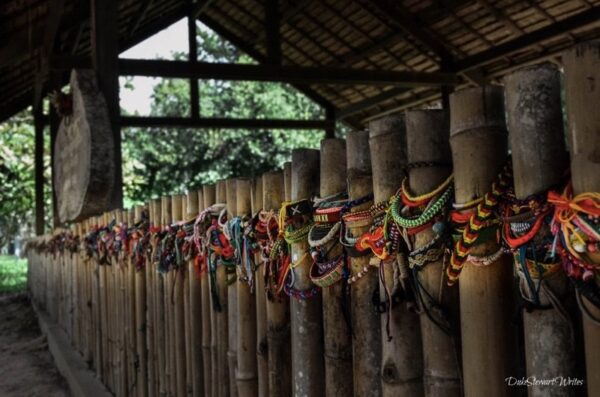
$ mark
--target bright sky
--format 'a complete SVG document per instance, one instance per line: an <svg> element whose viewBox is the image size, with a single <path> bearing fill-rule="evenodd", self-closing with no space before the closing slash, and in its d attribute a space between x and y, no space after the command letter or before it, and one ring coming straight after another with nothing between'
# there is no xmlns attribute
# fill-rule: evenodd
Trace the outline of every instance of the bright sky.
<svg viewBox="0 0 600 397"><path fill-rule="evenodd" d="M184 18L162 31L124 52L119 57L124 58L147 59L155 59L159 58L168 59L172 59L171 53L176 52L188 52L187 31L187 20ZM140 77L133 77L134 90L124 88L125 78L121 76L120 81L121 86L120 93L120 105L128 112L133 113L137 112L141 115L148 115L150 111L151 97L153 87L160 79L156 78Z"/></svg>

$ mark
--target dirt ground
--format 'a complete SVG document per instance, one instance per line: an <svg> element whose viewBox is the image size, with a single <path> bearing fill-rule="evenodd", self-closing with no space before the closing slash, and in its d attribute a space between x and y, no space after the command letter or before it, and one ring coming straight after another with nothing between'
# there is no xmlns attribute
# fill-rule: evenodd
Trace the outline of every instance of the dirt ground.
<svg viewBox="0 0 600 397"><path fill-rule="evenodd" d="M64 380L57 371L47 347L47 343L38 326L37 319L26 294L20 293L0 296L0 397L18 397L33 396L56 397L69 396L68 388Z"/></svg>

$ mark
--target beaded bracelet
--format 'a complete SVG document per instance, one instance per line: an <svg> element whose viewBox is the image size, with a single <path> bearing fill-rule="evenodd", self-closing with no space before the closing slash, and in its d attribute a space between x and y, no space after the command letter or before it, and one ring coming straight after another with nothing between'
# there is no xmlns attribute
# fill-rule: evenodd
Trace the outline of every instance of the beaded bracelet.
<svg viewBox="0 0 600 397"><path fill-rule="evenodd" d="M421 226L432 220L435 215L442 211L442 210L449 201L453 190L452 186L447 186L443 194L441 195L433 202L418 216L414 218L406 218L400 215L400 211L399 204L400 200L398 195L393 196L390 201L391 204L388 213L390 213L395 223L404 228L413 228Z"/></svg>
<svg viewBox="0 0 600 397"><path fill-rule="evenodd" d="M308 234L308 243L310 247L314 248L319 246L323 246L335 239L339 232L341 228L341 222L337 222L330 226L325 226L317 224L313 225L310 230ZM316 236L319 230L327 230L327 233L323 236L319 238Z"/></svg>
<svg viewBox="0 0 600 397"><path fill-rule="evenodd" d="M453 178L453 173L437 187L432 191L418 196L414 196L410 193L410 189L407 185L408 181L408 178L404 178L401 184L401 193L407 201L414 203L422 203L427 201L437 196L447 189L451 185Z"/></svg>
<svg viewBox="0 0 600 397"><path fill-rule="evenodd" d="M345 263L343 254L337 258L325 264L320 264L317 262L313 262L309 272L311 281L316 285L322 288L326 288L336 283L343 278L343 270ZM322 273L319 265L325 265L325 267L330 267Z"/></svg>

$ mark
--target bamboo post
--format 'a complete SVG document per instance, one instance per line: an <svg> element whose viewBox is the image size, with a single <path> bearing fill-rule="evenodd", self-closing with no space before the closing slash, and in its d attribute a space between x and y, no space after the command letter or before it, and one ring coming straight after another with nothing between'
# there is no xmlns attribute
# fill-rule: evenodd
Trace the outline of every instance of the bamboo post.
<svg viewBox="0 0 600 397"><path fill-rule="evenodd" d="M254 278L255 285L256 325L256 338L257 370L258 387L257 392L259 397L268 397L268 370L267 317L266 298L264 276L264 264L262 264L262 255L259 251L254 258L257 267ZM257 177L252 186L251 198L252 214L257 214L263 207L263 177Z"/></svg>
<svg viewBox="0 0 600 397"><path fill-rule="evenodd" d="M215 330L216 323L213 317L212 302L210 291L209 275L207 271L205 274L201 275L200 282L202 313L202 344L204 375L204 397L215 397L217 388L212 386L216 380L216 344L213 344L215 336L212 331ZM216 189L215 185L205 185L203 188L202 203L199 208L206 209L216 202Z"/></svg>
<svg viewBox="0 0 600 397"><path fill-rule="evenodd" d="M107 265L101 265L98 261L99 275L99 289L100 315L100 325L101 327L100 332L102 348L101 358L102 356L102 370L102 379L109 388L110 386L109 372L107 366L109 361L108 338L108 330L109 322L108 324L107 299ZM98 218L97 225L106 225L105 217Z"/></svg>
<svg viewBox="0 0 600 397"><path fill-rule="evenodd" d="M351 276L364 275L350 285L351 301L352 337L352 360L353 388L355 396L376 397L381 395L380 367L381 363L381 338L378 314L373 310L372 301L373 292L378 290L378 279L376 269L371 269L364 274L364 267L369 268L370 256L350 257ZM346 150L349 200L354 200L365 196L372 192L371 159L369 149L369 135L367 131L348 132ZM349 229L353 236L359 236L369 230L369 226L355 227ZM360 211L368 209L371 203L366 203L351 210Z"/></svg>
<svg viewBox="0 0 600 397"><path fill-rule="evenodd" d="M174 347L174 360L175 364L173 367L175 371L174 377L176 381L176 386L175 391L177 396L187 396L186 367L185 335L184 300L185 268L182 266L171 271L172 290L169 299L170 306L173 313L174 324L172 330L172 341L171 346ZM172 216L171 223L175 223L183 220L183 196L177 195L171 197L172 211Z"/></svg>
<svg viewBox="0 0 600 397"><path fill-rule="evenodd" d="M423 395L423 389L422 379L423 373L423 363L419 317L404 301L391 309L389 323L391 334L389 340L387 332L387 317L385 313L380 316L381 326L382 354L381 370L382 392L383 397L403 395ZM369 141L373 179L373 187L374 199L375 203L386 202L396 192L402 180L402 174L401 169L407 164L406 149L406 135L405 120L403 115L386 117L370 122L369 127L370 132ZM384 264L384 275L386 284L391 290L400 282L393 277L397 263ZM379 288L379 299L383 302L386 298L385 288L380 281Z"/></svg>
<svg viewBox="0 0 600 397"><path fill-rule="evenodd" d="M238 324L237 316L238 312L237 306L238 302L237 294L238 290L237 286L238 282L236 274L233 282L225 284L227 291L227 326L228 330L227 353L229 380L229 392L232 397L236 397L238 394L236 379L237 358ZM228 216L228 220L236 216L237 212L237 179L228 179L226 182L226 199Z"/></svg>
<svg viewBox="0 0 600 397"><path fill-rule="evenodd" d="M130 307L131 315L133 324L131 338L131 351L136 353L134 363L137 363L137 367L129 367L137 370L136 375L133 379L132 383L137 390L140 397L145 396L149 394L148 379L148 355L146 343L147 320L146 315L146 268L136 269L134 261L130 261L129 265L130 273L130 293L135 294ZM132 215L129 219L128 225L133 226L138 221L142 219L143 206L136 206L133 211L129 211Z"/></svg>
<svg viewBox="0 0 600 397"><path fill-rule="evenodd" d="M413 272L419 286L417 292L421 298L421 308L427 312L447 329L443 330L425 312L420 315L424 368L423 378L425 396L461 396L460 365L460 335L458 289L450 287L442 281L445 276L444 255L437 260L429 263L422 267L414 267ZM409 164L422 163L430 163L435 165L409 169L409 184L411 192L419 196L432 191L444 181L452 172L449 136L448 113L443 110L415 110L406 113L407 159ZM417 250L427 245L437 235L431 226L414 235L413 250Z"/></svg>
<svg viewBox="0 0 600 397"><path fill-rule="evenodd" d="M175 362L175 349L173 337L174 335L174 311L171 302L173 283L173 272L166 271L163 274L163 293L161 298L163 302L164 312L164 316L162 319L165 338L164 342L165 364L166 390L168 395L174 395L176 391ZM162 214L162 225L163 229L171 225L173 220L172 215L172 197L166 196L161 198Z"/></svg>
<svg viewBox="0 0 600 397"><path fill-rule="evenodd" d="M344 309L350 307L349 296L344 279L339 282L322 290L323 329L324 335L325 392L326 396L349 396L353 394L353 382L348 382L348 374L352 373L352 342L351 331L348 326L350 320L344 313ZM342 139L325 139L321 141L320 170L320 197L325 197L346 191L347 178L346 173L346 142ZM342 253L342 247L337 239L324 248L331 259ZM331 249L332 244L336 247Z"/></svg>
<svg viewBox="0 0 600 397"><path fill-rule="evenodd" d="M509 394L505 378L514 374L513 364L515 351L514 332L511 328L511 318L513 305L512 272L507 256L502 256L488 266L477 266L467 261L462 271L459 282L464 392L466 397L485 395L489 397ZM455 203L462 204L484 195L491 187L506 160L507 148L503 89L498 86L485 86L456 92L450 96L451 124L450 139L454 169L455 191ZM496 241L492 240L477 245L471 251L473 255L486 256L497 252L499 247Z"/></svg>
<svg viewBox="0 0 600 397"><path fill-rule="evenodd" d="M165 303L164 299L165 289L165 278L164 274L158 271L158 260L154 263L152 263L155 282L155 315L154 320L156 341L157 357L156 366L158 367L159 381L159 396L166 396L168 393L168 386L166 368L167 361L166 350L166 324L167 320L165 316ZM155 206L156 215L152 218L157 220L155 226L163 228L165 224L162 212L166 212L166 205L162 203L166 200L166 198L156 199Z"/></svg>
<svg viewBox="0 0 600 397"><path fill-rule="evenodd" d="M600 42L596 41L581 44L566 53L563 57L565 76L565 87L567 111L569 126L569 144L571 155L571 175L574 195L589 192L600 192L600 160L598 154L600 150L600 119L598 115L598 105L600 101L600 91L596 85L600 78ZM582 296L581 308L583 313L583 327L586 362L586 380L588 395L593 396L600 395L600 327L600 308ZM600 259L595 253L592 259L596 263L600 263ZM600 278L596 271L595 281L597 286Z"/></svg>
<svg viewBox="0 0 600 397"><path fill-rule="evenodd" d="M118 360L117 364L118 378L118 385L119 395L124 396L127 394L127 368L126 364L127 354L127 347L125 343L126 332L129 327L125 313L127 306L125 303L125 296L124 292L126 271L124 267L124 263L114 263L115 289L116 318L115 325L115 334L117 341L117 354ZM126 220L123 216L123 210L114 210L117 225L122 225ZM124 253L120 253L117 262L124 260Z"/></svg>
<svg viewBox="0 0 600 397"><path fill-rule="evenodd" d="M304 300L294 298L290 299L291 305L292 368L293 393L297 396L315 396L324 395L325 390L323 348L322 297L318 294L312 298ZM292 153L292 172L291 195L292 201L311 198L318 193L319 183L319 151L308 149L294 149ZM302 291L310 290L313 286L309 276L310 270L310 260L299 261L305 256L309 248L307 240L303 242L291 245L291 262L297 265L294 269L295 273L295 281L293 288Z"/></svg>
<svg viewBox="0 0 600 397"><path fill-rule="evenodd" d="M257 373L256 336L257 329L256 320L255 279L255 273L247 274L248 265L246 261L251 259L240 253L242 262L237 283L237 366L236 378L239 397L254 397L258 394ZM245 179L237 179L237 198L236 215L244 219L251 219L251 189L252 181Z"/></svg>
<svg viewBox="0 0 600 397"><path fill-rule="evenodd" d="M202 299L201 282L195 269L194 264L194 258L188 262L189 293L190 311L189 309L190 325L190 335L191 341L189 349L191 356L191 366L192 370L191 374L192 396L197 397L204 395L204 382L210 382L210 378L204 378L205 370L203 363L203 353L202 348L203 336L202 331L204 324L204 320L202 317ZM203 200L203 192L200 190L187 193L187 215L188 219L192 219L198 216L200 209L204 207Z"/></svg>
<svg viewBox="0 0 600 397"><path fill-rule="evenodd" d="M191 330L190 315L190 280L192 273L190 273L189 268L191 261L183 261L180 270L181 275L180 280L182 284L183 294L183 307L184 329L184 349L185 365L186 395L191 396L193 392L193 375ZM187 207L188 203L187 195L182 196L182 221L186 223L190 220ZM194 197L194 205L197 205L197 197ZM183 256L183 247L185 246L185 242L181 242ZM191 218L195 220L194 213Z"/></svg>
<svg viewBox="0 0 600 397"><path fill-rule="evenodd" d="M147 370L148 392L148 397L158 397L158 378L157 353L157 348L155 336L156 327L154 318L156 301L155 288L155 272L152 263L152 253L146 257L144 269L145 276L146 300L146 308L145 317L146 323L145 327L146 331L147 359ZM155 207L155 201L150 201L148 206L149 214L149 223L147 227L154 226L157 222Z"/></svg>
<svg viewBox="0 0 600 397"><path fill-rule="evenodd" d="M213 329L213 334L216 340L216 363L217 375L214 380L218 388L218 397L225 397L229 396L229 388L230 384L228 359L227 355L229 334L228 329L228 300L227 277L225 266L218 263L216 271L216 284L215 286L221 309L220 311L213 311L216 328ZM226 180L217 181L216 196L217 203L226 203Z"/></svg>
<svg viewBox="0 0 600 397"><path fill-rule="evenodd" d="M266 300L267 336L268 392L270 397L291 396L291 364L289 358L291 354L290 333L290 323L289 300L283 293L281 296L274 296ZM263 189L262 205L265 210L273 210L276 214L285 198L284 193L284 173L280 171L264 173L262 177Z"/></svg>
<svg viewBox="0 0 600 397"><path fill-rule="evenodd" d="M96 376L99 379L103 380L103 373L102 360L103 349L101 333L103 328L102 323L100 275L101 273L99 267L98 262L91 257L88 262L88 266L90 267L91 289L91 295L92 311L91 316L93 320L93 341L94 343L92 347L94 351L93 358ZM85 221L88 232L91 232L93 221L91 218Z"/></svg>

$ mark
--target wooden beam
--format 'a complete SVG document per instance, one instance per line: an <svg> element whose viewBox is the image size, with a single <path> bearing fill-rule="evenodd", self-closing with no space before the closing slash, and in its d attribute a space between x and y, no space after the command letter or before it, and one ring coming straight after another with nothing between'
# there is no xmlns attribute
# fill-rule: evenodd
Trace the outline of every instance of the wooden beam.
<svg viewBox="0 0 600 397"><path fill-rule="evenodd" d="M563 35L574 29L580 28L596 22L600 21L600 6L596 6L585 11L524 35L517 38L494 47L476 54L468 58L456 62L455 66L457 71L463 71L479 67L485 64L540 43L547 40Z"/></svg>
<svg viewBox="0 0 600 397"><path fill-rule="evenodd" d="M354 103L338 111L336 115L337 115L338 119L344 119L350 116L376 106L382 102L392 99L406 92L408 90L405 88L391 88L381 93L365 99Z"/></svg>
<svg viewBox="0 0 600 397"><path fill-rule="evenodd" d="M397 1L387 0L369 0L364 6L374 6L384 14L389 17L389 21L403 31L409 34L440 58L441 60L450 61L454 58L453 54L446 48L445 44L432 33L426 30L423 25L419 23L415 16L402 7Z"/></svg>
<svg viewBox="0 0 600 397"><path fill-rule="evenodd" d="M267 53L267 62L271 64L281 64L282 55L281 52L280 27L280 16L278 6L278 0L267 0L264 2L265 20L266 43Z"/></svg>
<svg viewBox="0 0 600 397"><path fill-rule="evenodd" d="M155 127L178 128L212 128L235 129L285 129L308 130L326 130L332 128L333 122L330 120L298 120L276 119L242 119L210 118L200 118L196 119L176 117L154 117L132 116L121 116L121 125L124 127Z"/></svg>
<svg viewBox="0 0 600 397"><path fill-rule="evenodd" d="M344 68L287 66L215 63L200 62L193 64L181 61L119 59L119 70L122 75L147 76L153 77L210 79L241 81L264 81L289 83L328 84L389 85L409 87L453 85L460 83L460 79L451 73L428 72L414 72L379 70L367 70Z"/></svg>
<svg viewBox="0 0 600 397"><path fill-rule="evenodd" d="M251 45L247 44L245 40L232 33L217 21L205 14L204 14L199 17L200 21L241 50L260 63L264 63L266 61L266 57L257 50ZM292 86L301 92L314 102L325 108L333 105L329 100L307 85L297 84L292 84Z"/></svg>
<svg viewBox="0 0 600 397"><path fill-rule="evenodd" d="M114 181L114 195L111 201L111 208L122 208L123 201L122 180L121 134L119 123L120 108L119 101L119 66L118 57L119 51L118 22L118 0L91 0L91 36L92 62L97 75L99 87L106 100L113 133L115 170Z"/></svg>
<svg viewBox="0 0 600 397"><path fill-rule="evenodd" d="M140 4L138 13L135 15L130 25L130 28L128 36L133 36L136 31L138 28L141 22L145 17L148 10L152 4L154 0L145 0Z"/></svg>

